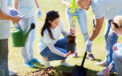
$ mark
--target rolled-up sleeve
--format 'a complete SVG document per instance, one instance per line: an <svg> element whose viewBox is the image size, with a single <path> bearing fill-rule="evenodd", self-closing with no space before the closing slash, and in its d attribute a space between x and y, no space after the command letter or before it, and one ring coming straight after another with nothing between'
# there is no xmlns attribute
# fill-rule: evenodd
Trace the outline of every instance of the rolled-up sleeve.
<svg viewBox="0 0 122 76"><path fill-rule="evenodd" d="M64 37L65 37L71 33L66 32L66 31L64 27L63 22L60 22L61 30L62 33Z"/></svg>

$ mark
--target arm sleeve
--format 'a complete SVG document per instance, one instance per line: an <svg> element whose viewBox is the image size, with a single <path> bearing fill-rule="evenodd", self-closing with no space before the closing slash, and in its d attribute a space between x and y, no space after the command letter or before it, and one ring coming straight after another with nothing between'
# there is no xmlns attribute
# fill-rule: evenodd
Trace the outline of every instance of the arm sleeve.
<svg viewBox="0 0 122 76"><path fill-rule="evenodd" d="M56 49L52 43L48 43L47 45L50 50L54 53L60 56L65 57L66 57L66 54L65 54L61 52L57 49Z"/></svg>
<svg viewBox="0 0 122 76"><path fill-rule="evenodd" d="M63 22L60 22L61 27L61 31L64 37L65 37L71 33L66 32L64 27Z"/></svg>
<svg viewBox="0 0 122 76"><path fill-rule="evenodd" d="M54 47L55 41L52 39L51 39L47 30L46 31L45 29L43 38L44 42L52 52L60 56L65 57L66 57L66 54L65 54L61 52L57 49Z"/></svg>
<svg viewBox="0 0 122 76"><path fill-rule="evenodd" d="M97 19L101 18L105 16L105 10L106 12L105 8L105 4L101 3L100 3L96 6L95 11L95 18Z"/></svg>

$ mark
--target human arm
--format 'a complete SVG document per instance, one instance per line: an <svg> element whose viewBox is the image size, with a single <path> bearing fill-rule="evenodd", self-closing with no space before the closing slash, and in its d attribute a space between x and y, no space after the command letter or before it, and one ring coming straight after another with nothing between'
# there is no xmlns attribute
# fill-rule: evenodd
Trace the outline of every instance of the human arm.
<svg viewBox="0 0 122 76"><path fill-rule="evenodd" d="M40 18L41 16L41 11L38 4L37 0L33 0L35 1L35 3L37 10L37 18Z"/></svg>
<svg viewBox="0 0 122 76"><path fill-rule="evenodd" d="M61 0L62 3L65 4L68 8L69 3L65 0Z"/></svg>
<svg viewBox="0 0 122 76"><path fill-rule="evenodd" d="M14 8L18 10L18 6L19 4L18 0L14 0Z"/></svg>
<svg viewBox="0 0 122 76"><path fill-rule="evenodd" d="M61 20L60 24L61 30L61 32L65 38L66 37L71 34L65 31L67 30L65 30L63 22Z"/></svg>
<svg viewBox="0 0 122 76"><path fill-rule="evenodd" d="M23 18L19 16L14 16L14 17L9 15L5 13L1 10L0 11L0 18L4 20L10 20L14 22L15 23L17 23Z"/></svg>
<svg viewBox="0 0 122 76"><path fill-rule="evenodd" d="M95 19L95 27L93 29L92 34L89 39L89 40L93 41L99 34L101 30L104 20L104 17L97 19Z"/></svg>
<svg viewBox="0 0 122 76"><path fill-rule="evenodd" d="M100 32L104 21L104 17L96 19L95 20L95 27L93 29L92 34L89 39L86 43L86 51L91 51L92 43L93 40L98 36Z"/></svg>
<svg viewBox="0 0 122 76"><path fill-rule="evenodd" d="M54 53L60 56L65 57L69 56L71 53L71 51L65 54L66 53L61 52L56 48L55 48L53 43L48 43L47 45L50 50Z"/></svg>

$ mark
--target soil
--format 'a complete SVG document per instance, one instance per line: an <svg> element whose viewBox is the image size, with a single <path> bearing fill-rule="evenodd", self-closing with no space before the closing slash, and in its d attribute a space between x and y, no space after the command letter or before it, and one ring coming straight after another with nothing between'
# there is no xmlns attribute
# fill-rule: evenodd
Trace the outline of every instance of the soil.
<svg viewBox="0 0 122 76"><path fill-rule="evenodd" d="M33 72L28 75L29 76L71 76L71 74L70 73L58 71L56 68L50 67L48 68L47 68Z"/></svg>

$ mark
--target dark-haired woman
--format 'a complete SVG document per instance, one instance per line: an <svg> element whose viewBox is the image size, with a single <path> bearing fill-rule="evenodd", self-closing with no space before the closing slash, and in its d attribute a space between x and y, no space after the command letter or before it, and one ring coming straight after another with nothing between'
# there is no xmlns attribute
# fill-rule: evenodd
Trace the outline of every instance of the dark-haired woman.
<svg viewBox="0 0 122 76"><path fill-rule="evenodd" d="M61 60L61 64L59 65L69 66L73 66L67 62L66 63L66 58L72 53L70 52L67 53L67 39L66 37L68 34L65 30L63 26L63 24L60 20L59 15L57 11L49 11L46 16L45 22L42 28L41 33L42 37L40 39L39 43L38 48L43 59L43 63L47 66L50 66L49 61L57 60ZM59 39L59 38L62 33L64 37L65 38Z"/></svg>

